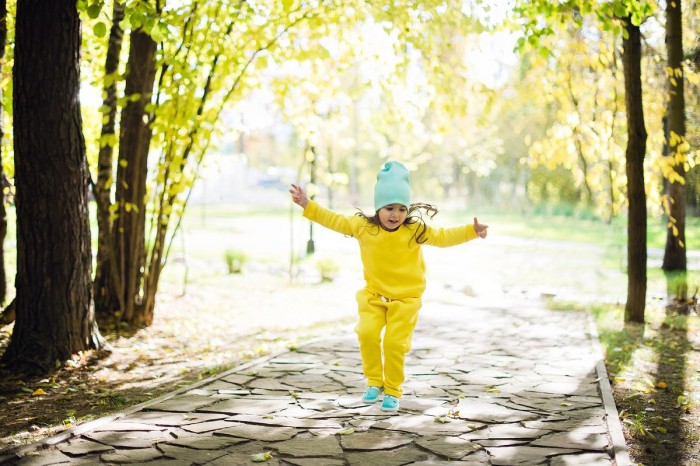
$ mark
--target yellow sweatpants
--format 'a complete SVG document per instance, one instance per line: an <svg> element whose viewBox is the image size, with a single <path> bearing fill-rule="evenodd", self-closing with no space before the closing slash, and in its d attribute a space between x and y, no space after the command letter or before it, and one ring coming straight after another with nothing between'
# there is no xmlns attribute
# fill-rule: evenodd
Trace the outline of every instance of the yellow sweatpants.
<svg viewBox="0 0 700 466"><path fill-rule="evenodd" d="M383 300L382 297L363 288L357 294L359 320L355 330L358 337L363 370L368 386L384 387L384 393L400 398L403 392L401 387L405 379L404 366L405 356L410 349L413 332L415 328L422 303L421 298L409 298L398 300ZM383 342L380 334L385 327Z"/></svg>

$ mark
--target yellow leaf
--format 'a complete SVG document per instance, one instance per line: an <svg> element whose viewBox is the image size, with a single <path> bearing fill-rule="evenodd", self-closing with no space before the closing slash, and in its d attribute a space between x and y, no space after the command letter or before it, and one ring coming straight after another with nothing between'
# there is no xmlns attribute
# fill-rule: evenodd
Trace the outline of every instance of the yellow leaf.
<svg viewBox="0 0 700 466"><path fill-rule="evenodd" d="M39 388L32 393L32 396L39 396L46 395L46 393L43 389Z"/></svg>
<svg viewBox="0 0 700 466"><path fill-rule="evenodd" d="M339 435L349 435L355 433L354 428L350 427L348 427L343 429L338 432Z"/></svg>
<svg viewBox="0 0 700 466"><path fill-rule="evenodd" d="M663 381L659 381L661 382L658 382L657 387L663 389L667 388L667 383Z"/></svg>
<svg viewBox="0 0 700 466"><path fill-rule="evenodd" d="M434 419L434 422L441 423L450 423L451 421L451 419L449 417L445 416L439 416Z"/></svg>
<svg viewBox="0 0 700 466"><path fill-rule="evenodd" d="M272 458L272 456L270 452L265 452L263 453L259 453L251 455L251 461L254 462L264 462Z"/></svg>

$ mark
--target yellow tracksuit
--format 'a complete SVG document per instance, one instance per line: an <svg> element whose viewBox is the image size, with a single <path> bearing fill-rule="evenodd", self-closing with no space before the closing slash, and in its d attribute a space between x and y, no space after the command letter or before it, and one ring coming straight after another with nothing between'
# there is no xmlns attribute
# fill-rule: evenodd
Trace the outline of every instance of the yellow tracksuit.
<svg viewBox="0 0 700 466"><path fill-rule="evenodd" d="M304 211L305 217L339 233L356 238L359 244L366 286L357 293L359 321L356 327L364 371L368 386L384 387L384 393L398 397L402 395L401 386L404 380L404 358L410 348L412 336L421 306L421 297L425 289L425 265L421 247L414 237L419 224L404 224L398 230L389 232L359 216L344 216L327 209L310 200ZM473 225L452 228L440 229L427 227L424 244L441 247L449 247L477 238ZM385 328L383 347L384 359L382 360L381 330Z"/></svg>

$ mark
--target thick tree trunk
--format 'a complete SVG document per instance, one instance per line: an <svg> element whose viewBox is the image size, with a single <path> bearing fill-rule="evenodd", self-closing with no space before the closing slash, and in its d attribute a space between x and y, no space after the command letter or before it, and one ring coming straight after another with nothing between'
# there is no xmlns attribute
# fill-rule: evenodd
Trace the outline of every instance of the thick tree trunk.
<svg viewBox="0 0 700 466"><path fill-rule="evenodd" d="M47 372L53 369L57 361L64 361L79 351L101 347L102 342L94 318L92 303L91 244L88 209L89 180L82 128L79 97L80 22L75 0L21 0L17 5L13 102L14 122L17 228L16 320L12 337L3 359L14 370L29 373Z"/></svg>
<svg viewBox="0 0 700 466"><path fill-rule="evenodd" d="M669 157L675 158L674 169L678 176L685 180L685 165L683 156L686 150L684 142L686 133L685 122L684 87L684 79L682 66L683 56L682 31L682 13L681 0L667 1L666 10L666 29L667 69L669 73L667 109ZM662 268L666 271L683 271L687 269L687 260L685 243L686 191L685 184L677 180L671 179L668 184L669 210L669 221L671 225L668 229Z"/></svg>
<svg viewBox="0 0 700 466"><path fill-rule="evenodd" d="M5 177L2 166L2 145L0 144L0 189L2 189L2 194L0 194L0 306L2 306L6 298L7 288L7 281L4 256L4 241L7 234L7 214L5 206L5 197L4 192L5 186ZM4 53L7 34L6 20L7 14L6 0L0 0L0 75L2 75L4 60ZM4 110L2 104L4 91L0 85L0 143L1 143L4 137L4 123L3 118Z"/></svg>
<svg viewBox="0 0 700 466"><path fill-rule="evenodd" d="M110 196L113 174L113 156L114 148L111 141L116 141L115 133L117 110L117 77L124 32L118 24L124 17L124 4L115 1L113 7L112 25L109 40L105 65L105 78L103 107L107 109L103 115L103 126L101 132L101 142L98 160L98 172L94 192L97 208L98 242L94 288L95 309L98 315L109 315L114 309L119 307L117 303L109 303L109 297L114 297L114 291L110 294L107 290L110 285L110 264L114 253L112 248L110 210L111 201Z"/></svg>
<svg viewBox="0 0 700 466"><path fill-rule="evenodd" d="M628 140L626 151L627 194L629 206L628 217L628 245L627 249L628 265L628 286L625 318L626 322L644 322L647 279L646 265L647 259L646 237L647 233L646 200L643 165L645 156L647 135L644 119L641 78L641 36L639 26L633 25L629 16L625 21L625 28L629 36L623 39L623 71L624 75Z"/></svg>
<svg viewBox="0 0 700 466"><path fill-rule="evenodd" d="M146 108L151 101L156 71L155 60L156 44L150 36L142 31L136 30L131 33L130 49L125 89L126 96L139 95L138 99L128 101L122 112L116 190L117 215L113 227L113 242L119 281L114 281L117 298L111 301L124 304L120 311L120 319L133 327L146 326L152 324L152 318L144 317L141 304L142 298L142 286L146 256L144 240L145 228L147 161L152 133Z"/></svg>

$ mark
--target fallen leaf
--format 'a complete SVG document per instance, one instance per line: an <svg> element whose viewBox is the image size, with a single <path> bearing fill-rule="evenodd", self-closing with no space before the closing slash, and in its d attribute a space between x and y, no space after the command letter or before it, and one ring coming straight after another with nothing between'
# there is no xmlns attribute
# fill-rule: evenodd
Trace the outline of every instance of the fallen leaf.
<svg viewBox="0 0 700 466"><path fill-rule="evenodd" d="M354 428L350 427L348 427L336 432L340 435L349 435L354 433L355 432Z"/></svg>
<svg viewBox="0 0 700 466"><path fill-rule="evenodd" d="M43 389L39 388L32 392L32 396L39 396L46 395L46 393Z"/></svg>
<svg viewBox="0 0 700 466"><path fill-rule="evenodd" d="M254 462L264 462L272 458L272 456L270 452L265 452L263 453L259 453L251 455L251 461Z"/></svg>
<svg viewBox="0 0 700 466"><path fill-rule="evenodd" d="M451 419L449 417L445 416L437 416L434 421L440 423L450 423L451 421Z"/></svg>
<svg viewBox="0 0 700 466"><path fill-rule="evenodd" d="M657 387L663 389L667 388L667 383L663 381L659 381L657 385Z"/></svg>

